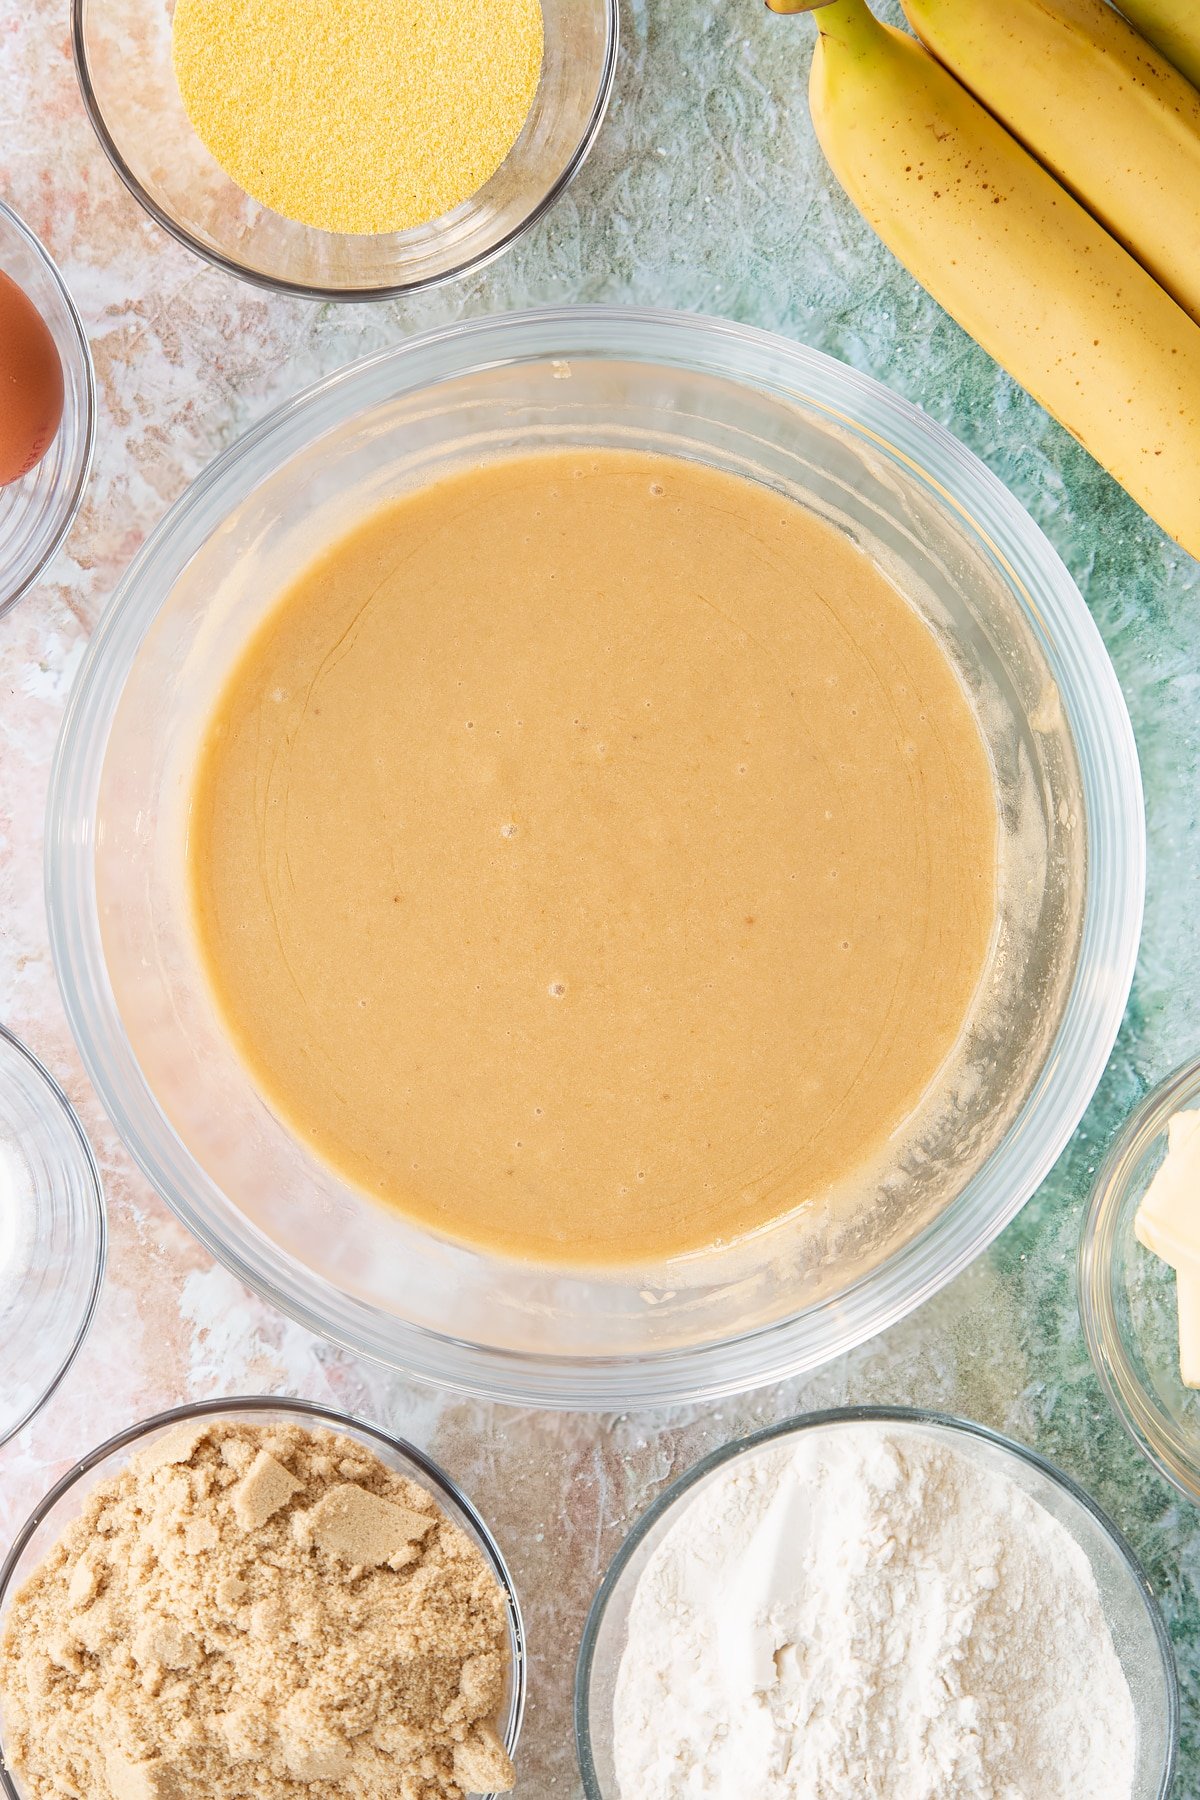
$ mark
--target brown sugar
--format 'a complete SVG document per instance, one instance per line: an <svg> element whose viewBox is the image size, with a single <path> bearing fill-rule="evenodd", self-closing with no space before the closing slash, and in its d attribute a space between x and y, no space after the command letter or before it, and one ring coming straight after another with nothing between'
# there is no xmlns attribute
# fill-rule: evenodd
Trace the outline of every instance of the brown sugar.
<svg viewBox="0 0 1200 1800"><path fill-rule="evenodd" d="M90 1492L82 1512L16 1595L0 1647L0 1691L6 1759L33 1800L410 1800L448 1800L511 1789L515 1772L495 1728L506 1682L506 1600L484 1557L420 1486L394 1473L360 1443L328 1431L215 1420L177 1428Z"/></svg>
<svg viewBox="0 0 1200 1800"><path fill-rule="evenodd" d="M183 104L198 136L228 175L255 200L288 218L321 229L354 235L394 232L422 225L452 210L484 186L509 154L529 114L541 75L544 33L540 0L177 0L173 25L173 61Z"/></svg>

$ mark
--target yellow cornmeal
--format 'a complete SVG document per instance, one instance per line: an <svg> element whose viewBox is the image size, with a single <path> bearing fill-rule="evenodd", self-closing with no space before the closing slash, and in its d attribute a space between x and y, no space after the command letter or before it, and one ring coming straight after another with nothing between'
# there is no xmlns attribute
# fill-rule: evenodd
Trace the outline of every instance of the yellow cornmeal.
<svg viewBox="0 0 1200 1800"><path fill-rule="evenodd" d="M412 228L441 216L474 194L496 173L522 130L539 83L543 51L541 0L177 0L173 29L174 67L185 109L198 135L223 169L255 200L294 221L338 233L375 234Z"/></svg>

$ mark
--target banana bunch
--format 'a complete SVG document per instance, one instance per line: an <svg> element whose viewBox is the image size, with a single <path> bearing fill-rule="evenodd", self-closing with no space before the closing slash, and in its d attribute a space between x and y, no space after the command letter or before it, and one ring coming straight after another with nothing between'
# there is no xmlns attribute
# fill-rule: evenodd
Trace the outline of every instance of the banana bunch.
<svg viewBox="0 0 1200 1800"><path fill-rule="evenodd" d="M1120 0L1148 32L1155 28L1174 65L1103 0L901 0L919 40L879 23L863 0L818 1L818 39L809 95L817 136L838 179L872 226L920 283L1095 456L1176 541L1200 558L1200 95L1175 65L1200 56L1200 0ZM782 10L809 9L814 0L768 0Z"/></svg>

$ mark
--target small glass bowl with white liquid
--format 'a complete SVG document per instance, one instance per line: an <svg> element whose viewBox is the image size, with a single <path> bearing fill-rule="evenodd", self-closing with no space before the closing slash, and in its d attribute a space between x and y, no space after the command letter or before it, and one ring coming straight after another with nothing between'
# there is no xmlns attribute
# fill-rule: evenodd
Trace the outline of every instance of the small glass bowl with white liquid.
<svg viewBox="0 0 1200 1800"><path fill-rule="evenodd" d="M106 1245L105 1211L99 1175L89 1144L67 1098L45 1068L10 1032L0 1025L0 1445L31 1419L60 1383L86 1335L101 1287Z"/></svg>

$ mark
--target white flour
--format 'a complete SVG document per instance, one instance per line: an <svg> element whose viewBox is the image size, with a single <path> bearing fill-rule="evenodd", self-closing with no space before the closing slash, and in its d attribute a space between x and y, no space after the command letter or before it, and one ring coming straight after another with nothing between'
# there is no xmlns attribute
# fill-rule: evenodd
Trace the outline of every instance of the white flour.
<svg viewBox="0 0 1200 1800"><path fill-rule="evenodd" d="M1008 1800L1130 1800L1134 1766L1134 1711L1087 1559L1064 1528L1002 1471L920 1428L863 1422L814 1430L727 1465L684 1511L647 1564L636 1588L615 1693L615 1761L623 1800Z"/></svg>

